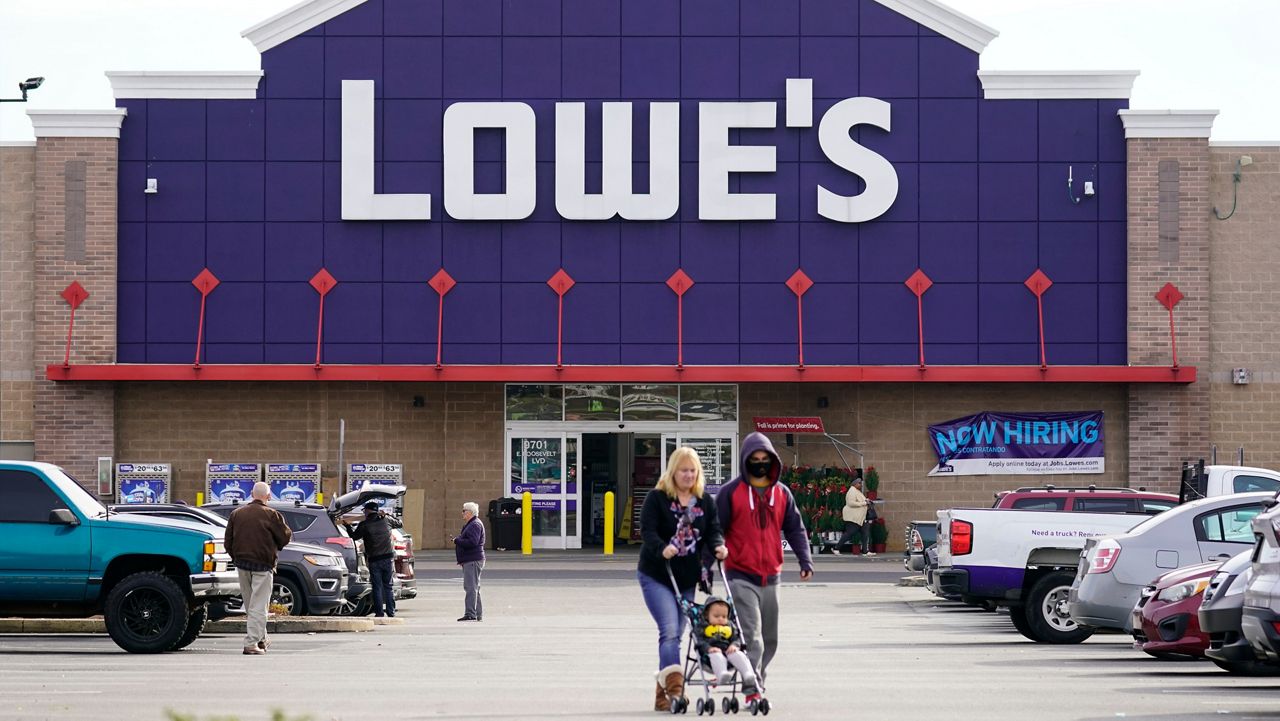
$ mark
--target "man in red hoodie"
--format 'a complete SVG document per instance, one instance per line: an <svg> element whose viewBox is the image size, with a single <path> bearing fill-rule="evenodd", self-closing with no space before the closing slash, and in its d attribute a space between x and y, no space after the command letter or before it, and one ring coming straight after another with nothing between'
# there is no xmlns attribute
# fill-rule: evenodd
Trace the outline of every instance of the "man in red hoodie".
<svg viewBox="0 0 1280 721"><path fill-rule="evenodd" d="M801 568L800 579L807 581L813 576L813 567L809 551L807 533L790 489L777 483L782 471L782 463L768 438L760 433L752 433L742 440L740 475L721 488L717 496L717 508L729 554L724 563L746 645L746 651L761 680L765 678L767 666L776 652L779 604L777 588L783 564L782 540L784 536L796 555Z"/></svg>

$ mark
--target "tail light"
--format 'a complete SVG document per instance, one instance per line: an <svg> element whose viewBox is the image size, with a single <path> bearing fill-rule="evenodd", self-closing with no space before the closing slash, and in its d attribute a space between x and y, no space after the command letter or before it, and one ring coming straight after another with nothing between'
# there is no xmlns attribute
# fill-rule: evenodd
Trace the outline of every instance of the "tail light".
<svg viewBox="0 0 1280 721"><path fill-rule="evenodd" d="M1101 539L1091 551L1088 557L1089 564L1087 573L1091 574L1098 573L1107 573L1111 571L1118 559L1121 549L1120 543L1112 539Z"/></svg>
<svg viewBox="0 0 1280 721"><path fill-rule="evenodd" d="M326 544L336 545L345 548L351 549L355 548L355 543L350 537L338 536L336 537L330 537L325 539Z"/></svg>
<svg viewBox="0 0 1280 721"><path fill-rule="evenodd" d="M952 556L969 554L972 550L972 523L967 521L959 520L952 520L950 528L950 547Z"/></svg>
<svg viewBox="0 0 1280 721"><path fill-rule="evenodd" d="M923 541L918 531L913 529L910 534L910 542L909 546L911 551L916 552L922 552L924 549Z"/></svg>

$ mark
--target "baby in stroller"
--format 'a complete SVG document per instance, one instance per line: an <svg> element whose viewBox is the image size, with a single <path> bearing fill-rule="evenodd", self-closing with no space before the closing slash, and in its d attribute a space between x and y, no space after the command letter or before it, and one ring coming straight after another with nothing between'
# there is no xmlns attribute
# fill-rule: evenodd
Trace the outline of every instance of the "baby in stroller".
<svg viewBox="0 0 1280 721"><path fill-rule="evenodd" d="M718 684L729 684L733 677L727 666L731 663L736 668L742 679L742 691L748 706L760 701L760 696L755 675L749 659L739 646L741 635L731 619L731 609L728 601L712 595L704 603L693 628L694 643L702 662L709 664Z"/></svg>

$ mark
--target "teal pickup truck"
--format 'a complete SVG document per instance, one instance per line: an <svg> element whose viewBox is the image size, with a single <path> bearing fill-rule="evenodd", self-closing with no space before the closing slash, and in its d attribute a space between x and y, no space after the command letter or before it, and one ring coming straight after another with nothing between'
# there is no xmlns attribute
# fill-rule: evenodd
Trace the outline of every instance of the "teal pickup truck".
<svg viewBox="0 0 1280 721"><path fill-rule="evenodd" d="M51 464L0 460L0 616L31 618L103 616L108 633L123 650L136 653L158 653L185 648L199 636L207 618L207 601L239 595L239 579L224 548L221 528L161 518L114 514L60 468Z"/></svg>

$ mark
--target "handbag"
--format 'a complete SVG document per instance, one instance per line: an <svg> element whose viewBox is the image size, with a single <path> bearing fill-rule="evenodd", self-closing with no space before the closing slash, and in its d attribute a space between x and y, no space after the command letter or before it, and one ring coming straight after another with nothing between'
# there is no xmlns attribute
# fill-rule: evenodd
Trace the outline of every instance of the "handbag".
<svg viewBox="0 0 1280 721"><path fill-rule="evenodd" d="M878 519L878 515L874 501L868 501L866 519L867 524Z"/></svg>

